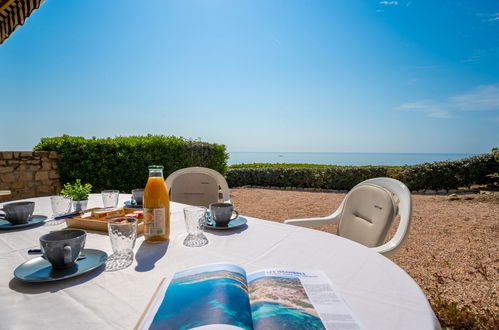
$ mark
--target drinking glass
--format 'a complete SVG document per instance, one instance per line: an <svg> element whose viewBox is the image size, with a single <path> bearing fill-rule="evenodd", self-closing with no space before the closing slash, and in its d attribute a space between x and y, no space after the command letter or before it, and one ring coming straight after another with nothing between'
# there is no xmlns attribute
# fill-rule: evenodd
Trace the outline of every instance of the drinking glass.
<svg viewBox="0 0 499 330"><path fill-rule="evenodd" d="M66 220L65 219L61 219L57 220L53 219L54 217L63 215L69 213L70 213L72 204L72 197L68 196L51 196L50 198L53 215L51 220L46 221L47 224L54 225L62 223Z"/></svg>
<svg viewBox="0 0 499 330"><path fill-rule="evenodd" d="M206 245L208 243L208 239L206 237L203 232L204 225L206 222L206 215L207 209L204 207L187 207L183 209L186 227L188 234L183 243L185 246L194 247L198 247Z"/></svg>
<svg viewBox="0 0 499 330"><path fill-rule="evenodd" d="M119 194L119 190L105 190L101 192L104 208L116 208L118 203Z"/></svg>
<svg viewBox="0 0 499 330"><path fill-rule="evenodd" d="M133 258L133 250L137 235L137 218L124 216L126 217L116 217L108 220L108 231L111 243L114 254L109 257L106 263L106 270L110 271L123 269L131 265Z"/></svg>

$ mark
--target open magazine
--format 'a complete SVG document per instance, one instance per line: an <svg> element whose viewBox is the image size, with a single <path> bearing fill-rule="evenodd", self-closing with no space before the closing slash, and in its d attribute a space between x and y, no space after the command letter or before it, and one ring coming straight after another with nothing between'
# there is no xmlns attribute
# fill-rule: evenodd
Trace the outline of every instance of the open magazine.
<svg viewBox="0 0 499 330"><path fill-rule="evenodd" d="M310 271L304 272L276 269L263 270L248 274L241 267L231 264L210 264L176 272L169 281L163 280L137 325L136 329L182 329L203 328L232 329L236 328L251 329L364 329L340 296L334 290L330 281L322 271Z"/></svg>

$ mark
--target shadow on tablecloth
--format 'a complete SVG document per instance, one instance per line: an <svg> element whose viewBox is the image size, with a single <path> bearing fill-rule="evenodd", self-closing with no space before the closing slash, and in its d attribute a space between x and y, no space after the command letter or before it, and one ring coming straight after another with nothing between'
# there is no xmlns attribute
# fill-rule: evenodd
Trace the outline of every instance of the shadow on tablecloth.
<svg viewBox="0 0 499 330"><path fill-rule="evenodd" d="M169 244L169 240L159 243L154 244L143 242L142 243L139 248L135 255L135 258L137 262L135 269L138 272L146 272L151 270L155 267L155 263L165 255L167 251Z"/></svg>

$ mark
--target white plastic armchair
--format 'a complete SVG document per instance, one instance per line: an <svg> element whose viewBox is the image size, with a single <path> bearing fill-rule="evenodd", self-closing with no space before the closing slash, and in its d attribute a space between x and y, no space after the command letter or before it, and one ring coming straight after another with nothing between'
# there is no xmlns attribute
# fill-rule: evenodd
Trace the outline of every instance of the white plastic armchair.
<svg viewBox="0 0 499 330"><path fill-rule="evenodd" d="M169 175L165 181L170 193L170 200L177 202L192 205L208 207L210 203L219 202L219 193L221 193L223 202L230 203L230 193L228 185L224 177L218 172L210 168L198 167L190 167L177 170Z"/></svg>
<svg viewBox="0 0 499 330"><path fill-rule="evenodd" d="M364 186L377 186L389 191L395 196L395 211L391 217L393 218L388 220L386 230L383 229L375 240L382 243L378 246L370 246L362 242L359 242L386 256L393 255L402 245L405 241L409 232L412 212L412 203L410 191L403 183L395 179L389 178L381 177L366 180L355 186L344 199L337 210L327 217L300 219L290 219L283 222L285 223L300 226L308 226L321 225L339 222L341 227L342 216L344 216L346 203L349 203L349 196L357 187ZM398 214L400 218L399 224L395 234L389 241L383 244L388 233L388 229ZM362 226L357 226L354 230L370 227L373 224L367 224L364 220ZM353 209L354 216L359 217L366 221L366 218L359 214ZM369 235L369 233L354 233L354 235ZM370 200L362 200L361 203L365 205ZM338 235L343 236L341 231L339 226ZM347 207L352 212L351 207Z"/></svg>

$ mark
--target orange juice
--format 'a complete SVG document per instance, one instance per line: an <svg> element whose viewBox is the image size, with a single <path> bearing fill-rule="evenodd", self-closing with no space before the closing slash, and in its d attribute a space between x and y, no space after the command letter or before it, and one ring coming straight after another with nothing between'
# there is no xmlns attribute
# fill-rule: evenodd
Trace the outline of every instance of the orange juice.
<svg viewBox="0 0 499 330"><path fill-rule="evenodd" d="M149 177L144 191L143 202L143 211L144 231L145 241L147 242L156 243L169 239L170 231L170 219L169 196L168 191L163 176L163 166L149 166Z"/></svg>

